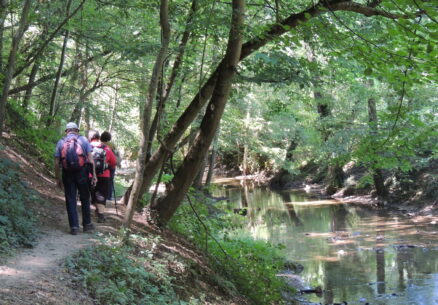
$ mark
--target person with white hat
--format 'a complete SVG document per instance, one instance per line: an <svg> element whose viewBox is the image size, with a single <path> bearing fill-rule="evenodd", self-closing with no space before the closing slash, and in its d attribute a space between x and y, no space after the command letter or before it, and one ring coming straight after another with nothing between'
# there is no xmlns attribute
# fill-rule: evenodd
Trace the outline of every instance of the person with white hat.
<svg viewBox="0 0 438 305"><path fill-rule="evenodd" d="M65 134L67 135L58 141L55 151L55 176L58 187L64 190L69 223L70 227L70 234L77 235L79 231L79 223L78 214L76 209L77 205L76 196L79 190L82 212L82 223L84 232L91 231L95 228L94 224L91 222L90 203L89 178L89 168L86 163L92 164L92 184L95 184L97 180L95 170L92 154L92 147L86 138L79 135L79 129L76 123L70 122L66 125Z"/></svg>

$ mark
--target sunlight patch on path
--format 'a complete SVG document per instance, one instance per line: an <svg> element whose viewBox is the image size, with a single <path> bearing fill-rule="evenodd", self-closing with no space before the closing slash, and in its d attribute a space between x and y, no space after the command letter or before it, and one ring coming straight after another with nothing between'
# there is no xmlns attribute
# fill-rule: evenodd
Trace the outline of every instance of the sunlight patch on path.
<svg viewBox="0 0 438 305"><path fill-rule="evenodd" d="M70 255L88 245L92 244L94 239L92 234L81 233L76 236L71 235L66 232L57 230L45 232L44 237L40 240L35 248L23 250L16 258L8 262L6 266L0 266L0 290L10 287L16 288L27 282L37 279L41 273L59 269L62 262Z"/></svg>

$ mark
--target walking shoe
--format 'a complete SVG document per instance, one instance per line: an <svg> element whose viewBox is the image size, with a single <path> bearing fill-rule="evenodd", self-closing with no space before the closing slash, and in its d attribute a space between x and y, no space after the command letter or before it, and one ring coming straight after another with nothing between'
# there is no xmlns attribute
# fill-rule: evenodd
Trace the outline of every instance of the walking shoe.
<svg viewBox="0 0 438 305"><path fill-rule="evenodd" d="M98 216L97 222L100 223L104 223L106 220L105 216L104 215L104 214L99 213Z"/></svg>
<svg viewBox="0 0 438 305"><path fill-rule="evenodd" d="M79 232L79 228L71 228L70 233L70 234L74 235L77 235Z"/></svg>
<svg viewBox="0 0 438 305"><path fill-rule="evenodd" d="M89 223L89 224L84 225L83 231L85 232L89 232L94 230L95 229L95 225L93 223Z"/></svg>

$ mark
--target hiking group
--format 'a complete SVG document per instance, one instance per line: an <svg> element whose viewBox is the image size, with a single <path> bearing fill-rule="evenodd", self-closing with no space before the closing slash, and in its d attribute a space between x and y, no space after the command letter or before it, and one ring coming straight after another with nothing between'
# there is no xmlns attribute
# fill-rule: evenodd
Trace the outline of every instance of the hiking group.
<svg viewBox="0 0 438 305"><path fill-rule="evenodd" d="M77 193L81 201L83 232L92 231L95 227L91 220L90 198L92 203L96 209L97 222L101 223L105 222L105 208L107 199L112 199L114 191L114 177L116 166L120 164L120 159L116 150L111 141L111 134L105 131L100 135L98 131L93 130L89 132L88 139L83 136L79 135L79 129L76 123L71 122L66 125L65 131L66 135L58 141L55 151L55 176L58 187L64 189L66 205L71 234L77 235L79 231L79 219L77 211Z"/></svg>

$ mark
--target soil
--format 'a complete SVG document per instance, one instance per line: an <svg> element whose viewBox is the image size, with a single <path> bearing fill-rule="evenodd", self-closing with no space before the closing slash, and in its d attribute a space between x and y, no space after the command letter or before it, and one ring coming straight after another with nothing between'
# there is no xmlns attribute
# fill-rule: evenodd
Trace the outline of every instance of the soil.
<svg viewBox="0 0 438 305"><path fill-rule="evenodd" d="M33 210L39 219L39 238L36 246L32 248L19 250L0 267L0 304L10 305L39 304L96 304L83 288L75 285L72 277L63 266L64 260L79 250L98 242L97 234L116 233L122 222L122 214L124 210L121 204L117 204L117 211L113 202L107 204L107 221L103 224L96 224L96 231L92 233L80 232L77 236L70 235L63 192L57 187L54 179L45 175L50 169L40 167L41 162L30 156L25 156L13 149L11 140L5 139L3 143L6 149L0 151L0 157L10 159L20 165L23 179L44 198L44 204L34 206ZM196 282L190 281L178 281L178 270L171 271L177 277L178 285L185 286L182 290L194 294L203 293L208 301L204 304L226 304L243 305L248 303L244 298L228 295L209 280L212 272L200 251L184 239L167 230L160 230L147 224L141 214L135 214L132 231L161 236L162 244L156 249L155 257L164 259L163 264L172 269L172 262L167 260L168 254L177 255L191 261L198 271ZM77 210L80 216L80 203Z"/></svg>

